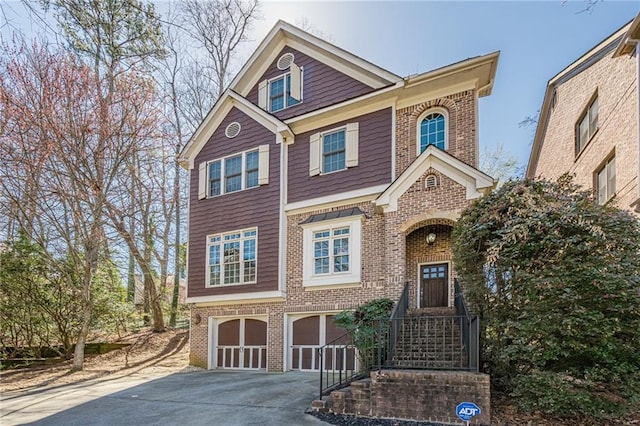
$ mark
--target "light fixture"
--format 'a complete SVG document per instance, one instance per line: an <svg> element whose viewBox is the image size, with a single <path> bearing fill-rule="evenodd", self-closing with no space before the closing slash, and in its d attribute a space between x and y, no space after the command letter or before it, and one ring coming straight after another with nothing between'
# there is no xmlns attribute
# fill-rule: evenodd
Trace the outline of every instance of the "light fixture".
<svg viewBox="0 0 640 426"><path fill-rule="evenodd" d="M436 238L436 234L434 233L429 233L426 238L427 243L429 244L433 244L435 242Z"/></svg>

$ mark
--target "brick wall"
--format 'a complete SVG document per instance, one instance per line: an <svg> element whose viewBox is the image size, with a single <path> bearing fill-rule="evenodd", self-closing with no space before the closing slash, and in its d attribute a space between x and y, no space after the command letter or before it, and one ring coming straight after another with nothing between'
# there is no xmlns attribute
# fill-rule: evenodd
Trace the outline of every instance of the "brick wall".
<svg viewBox="0 0 640 426"><path fill-rule="evenodd" d="M533 175L554 179L567 172L575 176L575 182L587 189L594 190L594 175L601 167L603 162L615 151L616 163L616 194L614 202L621 208L630 210L630 206L638 197L638 116L636 71L635 58L629 57L613 58L609 54L588 68L557 87L555 107L551 110L537 165ZM598 95L599 109L599 129L577 157L575 151L575 126L596 91Z"/></svg>
<svg viewBox="0 0 640 426"><path fill-rule="evenodd" d="M482 413L473 417L469 424L486 425L490 424L490 384L489 375L480 373L441 371L422 371L384 370L380 373L372 372L369 379L352 383L350 388L332 392L330 400L323 404L314 403L314 409L327 409L336 413L374 417L419 420L452 424L463 424L456 414L456 406L462 402L473 402L480 407Z"/></svg>

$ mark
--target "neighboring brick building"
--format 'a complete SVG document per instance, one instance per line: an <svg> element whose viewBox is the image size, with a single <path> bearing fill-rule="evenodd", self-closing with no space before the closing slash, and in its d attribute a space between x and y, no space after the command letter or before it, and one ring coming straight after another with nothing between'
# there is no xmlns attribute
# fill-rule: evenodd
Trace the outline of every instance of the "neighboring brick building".
<svg viewBox="0 0 640 426"><path fill-rule="evenodd" d="M548 84L527 170L527 177L540 177L555 179L567 172L575 176L575 182L592 191L599 203L611 202L623 209L640 213L639 114L638 67L637 40L640 35L640 16L614 33L551 79Z"/></svg>
<svg viewBox="0 0 640 426"><path fill-rule="evenodd" d="M277 23L194 134L181 156L191 173L190 188L187 303L191 303L191 363L209 368L242 368L275 371L318 369L315 349L341 334L331 320L334 314L382 296L397 300L408 281L412 307L453 307L453 270L451 248L451 227L469 201L494 188L495 180L478 170L478 98L491 94L499 53L469 59L435 70L403 79L284 22Z"/></svg>

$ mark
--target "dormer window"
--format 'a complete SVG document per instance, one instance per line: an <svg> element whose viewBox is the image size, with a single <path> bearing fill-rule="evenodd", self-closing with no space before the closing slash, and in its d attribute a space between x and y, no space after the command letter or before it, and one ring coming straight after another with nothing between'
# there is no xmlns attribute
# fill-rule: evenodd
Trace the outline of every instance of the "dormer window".
<svg viewBox="0 0 640 426"><path fill-rule="evenodd" d="M447 111L441 108L434 109L430 109L418 118L418 133L417 137L418 145L418 154L422 153L429 145L434 145L440 149L445 150L447 145L447 139L448 135L447 128Z"/></svg>
<svg viewBox="0 0 640 426"><path fill-rule="evenodd" d="M302 102L302 86L303 70L292 61L288 67L289 71L283 74L268 80L264 80L258 84L258 106L273 113L296 105Z"/></svg>

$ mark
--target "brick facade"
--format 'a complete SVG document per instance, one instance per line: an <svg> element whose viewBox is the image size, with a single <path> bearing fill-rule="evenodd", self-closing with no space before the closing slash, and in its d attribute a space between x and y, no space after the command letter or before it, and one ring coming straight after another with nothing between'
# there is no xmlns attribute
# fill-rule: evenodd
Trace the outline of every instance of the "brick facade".
<svg viewBox="0 0 640 426"><path fill-rule="evenodd" d="M615 155L616 167L616 191L612 202L621 208L634 211L631 206L639 198L638 181L638 106L636 70L636 58L628 56L613 58L611 54L614 45L599 59L579 72L561 79L548 89L548 95L554 98L549 109L546 126L538 129L540 137L540 149L537 163L527 171L530 178L534 176L555 179L566 172L576 177L574 181L586 189L596 191L597 183L596 179L597 173L611 156ZM599 106L598 119L598 128L581 152L576 155L576 126L588 105L597 96Z"/></svg>

